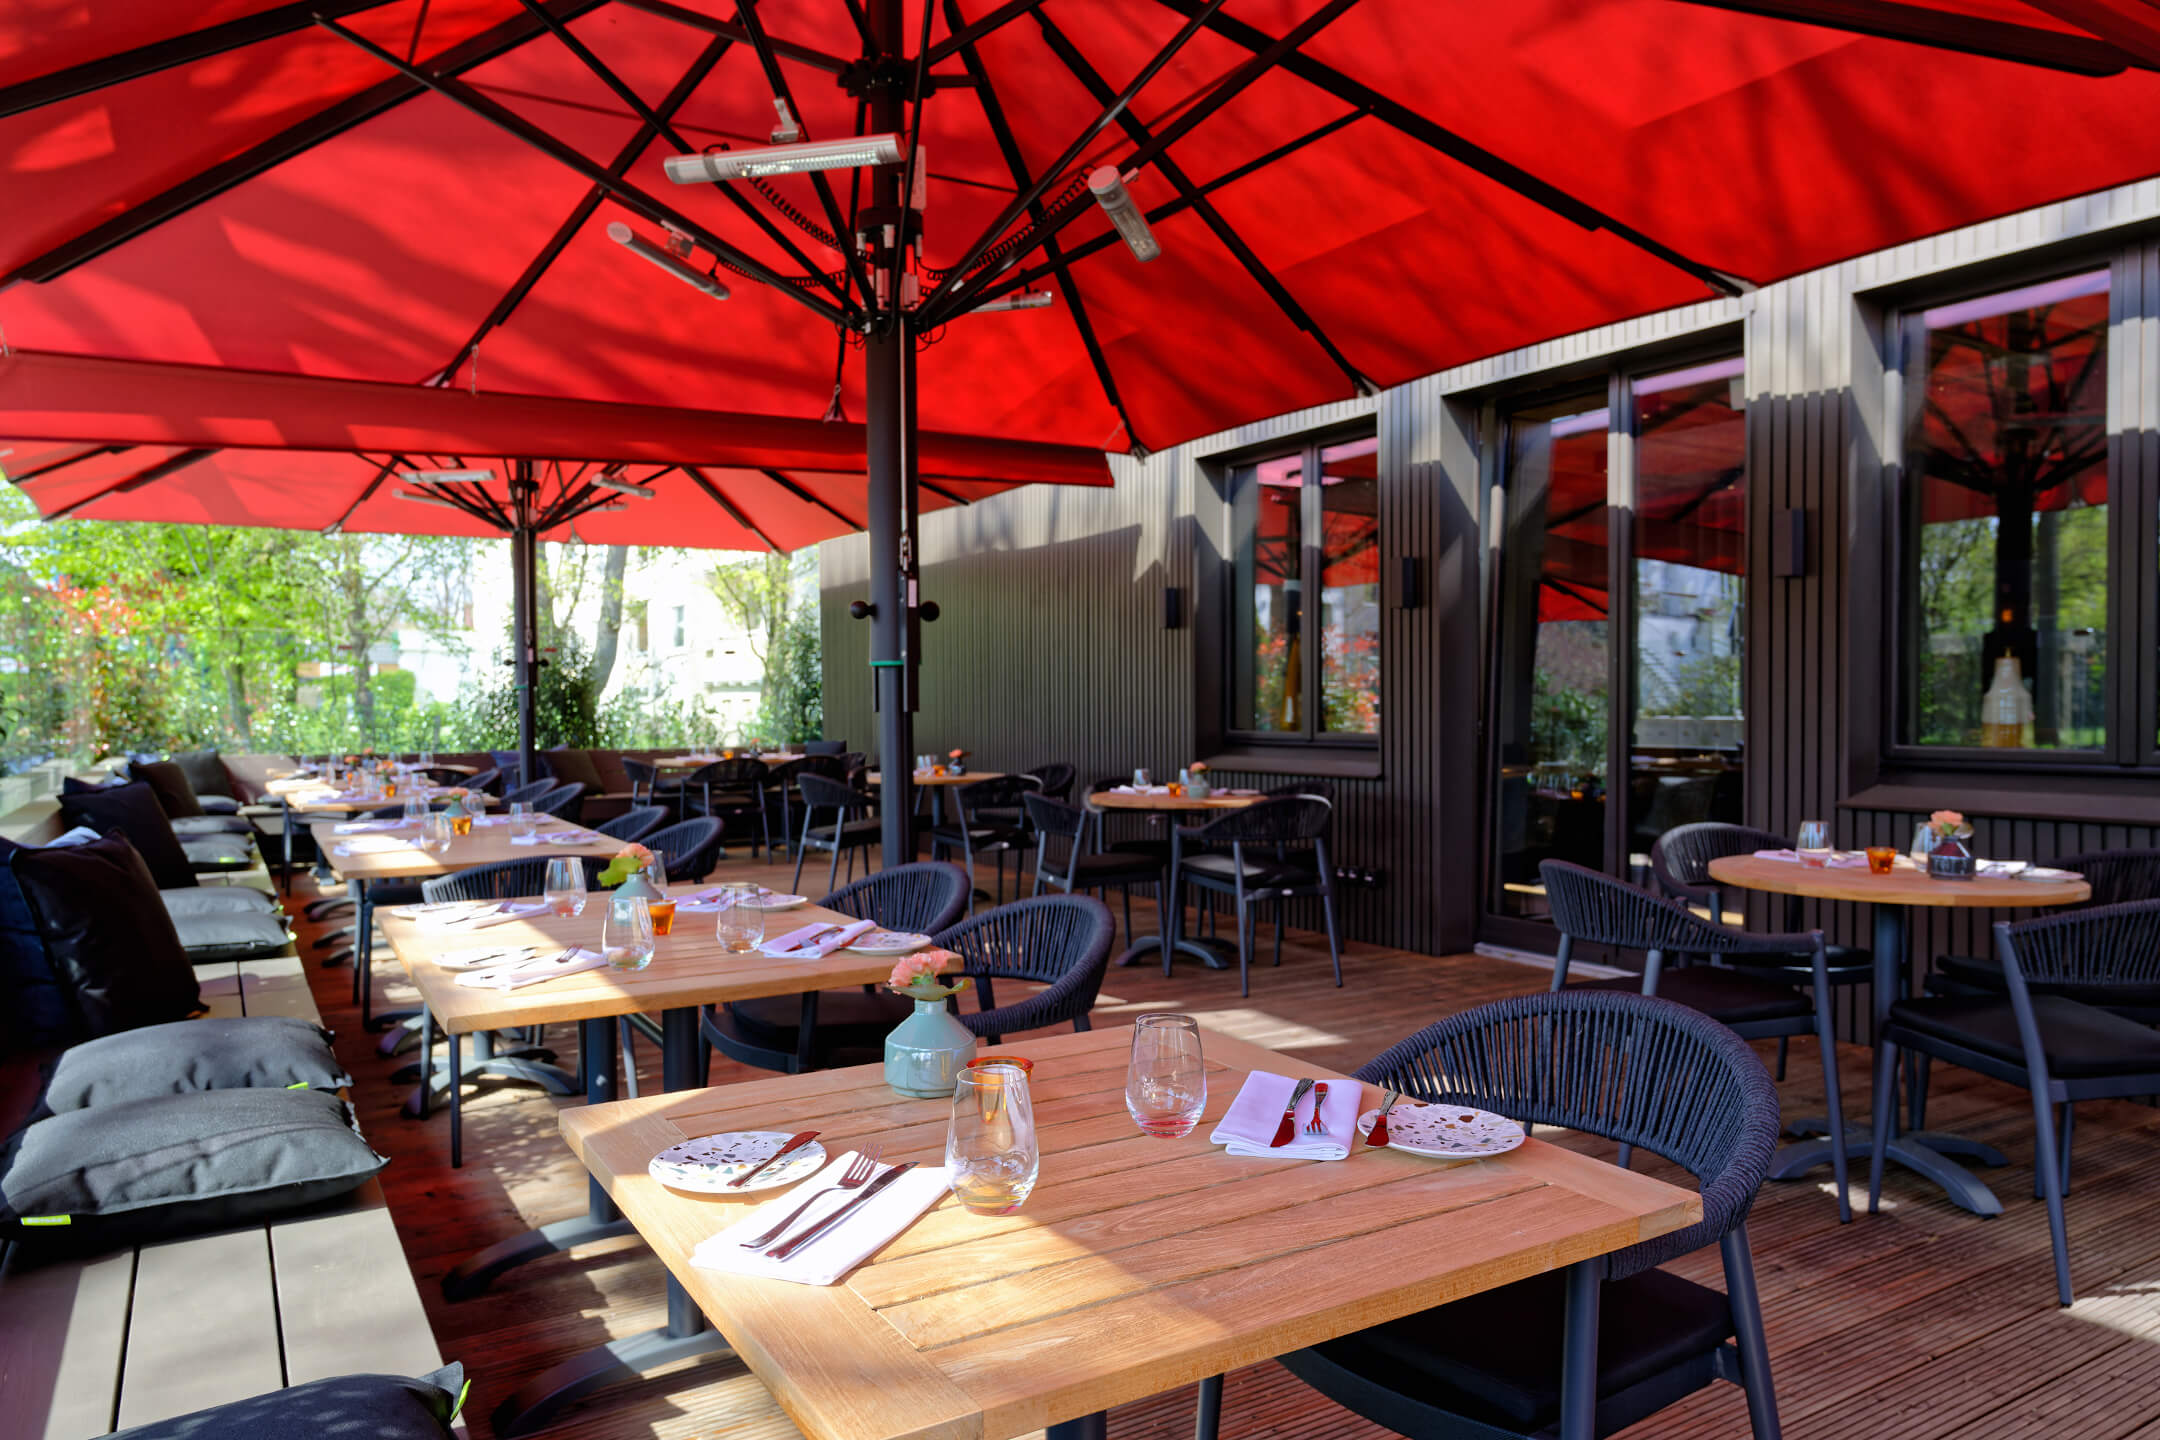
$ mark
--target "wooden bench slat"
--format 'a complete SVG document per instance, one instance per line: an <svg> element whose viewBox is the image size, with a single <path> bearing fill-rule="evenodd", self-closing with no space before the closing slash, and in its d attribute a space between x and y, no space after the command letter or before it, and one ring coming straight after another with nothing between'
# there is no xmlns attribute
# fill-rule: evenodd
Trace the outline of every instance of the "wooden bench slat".
<svg viewBox="0 0 2160 1440"><path fill-rule="evenodd" d="M349 1373L424 1374L440 1366L442 1360L378 1182L371 1181L348 1210L273 1224L269 1229L288 1385Z"/></svg>
<svg viewBox="0 0 2160 1440"><path fill-rule="evenodd" d="M145 1246L139 1249L119 1408L119 1428L142 1424L278 1389L284 1384L269 1241L262 1226Z"/></svg>
<svg viewBox="0 0 2160 1440"><path fill-rule="evenodd" d="M0 1440L77 1440L113 1429L127 1328L135 1255L130 1251L84 1262L57 1264L8 1279L0 1306Z"/></svg>
<svg viewBox="0 0 2160 1440"><path fill-rule="evenodd" d="M209 1018L241 1018L245 1013L236 962L218 961L194 965L194 969Z"/></svg>

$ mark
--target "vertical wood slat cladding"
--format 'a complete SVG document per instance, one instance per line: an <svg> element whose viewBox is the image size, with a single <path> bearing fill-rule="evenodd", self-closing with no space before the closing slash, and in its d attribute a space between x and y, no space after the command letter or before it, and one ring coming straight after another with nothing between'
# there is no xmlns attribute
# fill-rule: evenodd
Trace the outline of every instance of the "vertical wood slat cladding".
<svg viewBox="0 0 2160 1440"><path fill-rule="evenodd" d="M1881 456L1889 417L1880 412L1877 343L1864 320L1867 291L2160 218L2160 181L2145 181L1902 246L1762 288L1549 341L1398 386L1381 395L1269 420L1135 462L1114 458L1117 486L1103 492L1033 487L923 517L924 595L940 602L944 618L926 628L918 749L970 748L988 769L1069 760L1086 782L1144 765L1162 774L1196 757L1195 619L1211 613L1194 589L1225 537L1202 458L1370 415L1380 434L1383 713L1380 779L1328 781L1338 800L1338 862L1385 873L1381 888L1343 890L1346 935L1439 954L1476 938L1479 857L1490 844L1479 809L1486 545L1479 521L1493 514L1466 418L1485 395L1547 383L1568 368L1738 326L1745 335L1749 527L1746 811L1749 822L1791 834L1803 818L1831 819L1839 845L1910 844L1916 813L1840 808L1851 790L1848 731L1855 708L1874 705L1887 678L1875 658L1890 608L1862 598L1883 536ZM845 614L867 584L868 540L857 535L822 548L826 733L872 749L867 630ZM2046 861L2086 849L2160 844L2160 827L1974 818L1981 852ZM1984 952L1993 912L1937 911L1915 924L1915 955ZM2146 467L2160 462L2160 379L2142 372L2123 442ZM1784 509L1806 512L1809 564L1800 578L1771 575L1773 518ZM1808 904L1804 918L1846 944L1869 942L1860 906ZM1417 559L1424 604L1400 608L1400 563ZM2116 335L2160 369L2160 340L2147 327ZM1185 626L1162 628L1163 587L1180 589ZM1221 782L1267 787L1291 777L1225 772ZM1759 896L1750 913L1756 923L1781 920ZM2148 613L2160 576L2138 579ZM1943 804L1957 803L1957 777L1945 776Z"/></svg>

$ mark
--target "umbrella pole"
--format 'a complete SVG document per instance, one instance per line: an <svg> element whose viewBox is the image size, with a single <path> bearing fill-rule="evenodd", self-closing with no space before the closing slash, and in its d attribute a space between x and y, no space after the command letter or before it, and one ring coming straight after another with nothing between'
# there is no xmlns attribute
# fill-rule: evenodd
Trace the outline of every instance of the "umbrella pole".
<svg viewBox="0 0 2160 1440"><path fill-rule="evenodd" d="M912 775L917 671L920 653L917 578L916 390L913 346L904 311L896 295L887 297L865 344L866 436L872 616L871 658L881 780L881 841L884 866L906 863L914 859ZM867 17L878 51L894 58L905 53L901 0L869 0ZM905 118L903 94L890 83L871 88L868 105L870 133L900 131ZM872 173L873 213L894 214L906 203L904 167L885 166ZM871 274L885 275L890 257L880 244L871 256Z"/></svg>
<svg viewBox="0 0 2160 1440"><path fill-rule="evenodd" d="M531 461L520 461L510 487L513 526L510 537L513 589L513 650L514 684L518 717L519 784L528 783L537 773L534 730L536 641L534 632L536 604L536 537L533 500L538 487L531 478Z"/></svg>

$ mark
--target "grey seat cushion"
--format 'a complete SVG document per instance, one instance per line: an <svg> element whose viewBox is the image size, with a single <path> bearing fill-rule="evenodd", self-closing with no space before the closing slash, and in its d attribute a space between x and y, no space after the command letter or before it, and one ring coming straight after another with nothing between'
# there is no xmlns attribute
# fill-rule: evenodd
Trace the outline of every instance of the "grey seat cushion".
<svg viewBox="0 0 2160 1440"><path fill-rule="evenodd" d="M309 1021L289 1017L259 1016L201 1019L150 1026L90 1041L64 1051L49 1069L42 1104L45 1114L62 1113L142 1099L214 1090L301 1088L334 1091L352 1082L332 1051L330 1033Z"/></svg>
<svg viewBox="0 0 2160 1440"><path fill-rule="evenodd" d="M235 816L241 812L241 802L234 797L198 794L197 799L205 815L214 816Z"/></svg>
<svg viewBox="0 0 2160 1440"><path fill-rule="evenodd" d="M172 916L174 926L190 964L269 957L283 953L292 940L281 916L255 911L225 911Z"/></svg>
<svg viewBox="0 0 2160 1440"><path fill-rule="evenodd" d="M218 815L203 814L172 819L171 824L175 834L185 839L199 836L228 835L246 836L253 833L253 826L249 821L236 815Z"/></svg>
<svg viewBox="0 0 2160 1440"><path fill-rule="evenodd" d="M169 914L176 918L185 915L248 913L265 914L280 914L280 907L272 897L259 890L237 885L213 885L181 890L165 890L158 892Z"/></svg>
<svg viewBox="0 0 2160 1440"><path fill-rule="evenodd" d="M375 1374L341 1376L291 1386L220 1406L116 1432L108 1440L295 1440L299 1437L349 1437L353 1440L439 1440L448 1437L466 1388L462 1365L454 1364L420 1378Z"/></svg>
<svg viewBox="0 0 2160 1440"><path fill-rule="evenodd" d="M2033 1012L2048 1070L2060 1078L2089 1078L2116 1075L2160 1074L2160 1030L2057 994L2031 996ZM1890 1012L1891 1027L1960 1045L2010 1065L2022 1066L2026 1057L2008 996L1932 996L1896 1002Z"/></svg>
<svg viewBox="0 0 2160 1440"><path fill-rule="evenodd" d="M92 1247L137 1242L266 1219L350 1193L388 1164L359 1135L349 1106L334 1092L313 1090L231 1089L151 1097L49 1116L18 1132L0 1176L0 1233L32 1246ZM22 1224L64 1217L66 1224Z"/></svg>
<svg viewBox="0 0 2160 1440"><path fill-rule="evenodd" d="M211 872L252 868L256 857L251 843L245 836L225 835L179 836L178 843L191 868L196 871Z"/></svg>
<svg viewBox="0 0 2160 1440"><path fill-rule="evenodd" d="M1659 978L1657 995L1686 1006L1729 1026L1808 1020L1814 1013L1810 1002L1788 985L1725 968L1701 965L1665 968ZM1639 994L1642 981L1633 975L1567 985L1568 990L1602 990Z"/></svg>

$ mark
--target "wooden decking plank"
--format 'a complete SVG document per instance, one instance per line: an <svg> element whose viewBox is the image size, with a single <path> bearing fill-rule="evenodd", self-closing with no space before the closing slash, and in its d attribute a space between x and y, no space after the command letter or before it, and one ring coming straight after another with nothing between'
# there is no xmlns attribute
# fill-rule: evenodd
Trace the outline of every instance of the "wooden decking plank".
<svg viewBox="0 0 2160 1440"><path fill-rule="evenodd" d="M264 1227L257 1226L211 1235L147 1245L139 1251L119 1409L120 1429L278 1389L284 1383L269 1243Z"/></svg>
<svg viewBox="0 0 2160 1440"><path fill-rule="evenodd" d="M135 1256L129 1251L77 1263L59 1263L9 1276L0 1287L0 1440L76 1440L111 1430L118 1401Z"/></svg>

